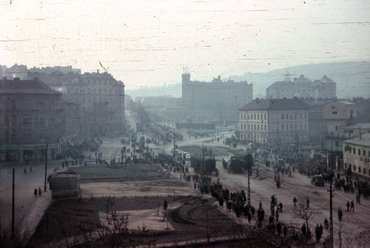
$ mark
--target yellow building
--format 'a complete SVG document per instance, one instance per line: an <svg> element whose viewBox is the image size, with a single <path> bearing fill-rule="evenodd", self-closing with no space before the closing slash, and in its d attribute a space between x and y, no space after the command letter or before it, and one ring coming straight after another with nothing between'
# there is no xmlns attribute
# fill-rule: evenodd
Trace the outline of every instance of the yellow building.
<svg viewBox="0 0 370 248"><path fill-rule="evenodd" d="M342 141L346 138L342 135L345 127L353 124L354 119L357 115L356 108L355 104L351 102L347 101L333 101L323 105L323 119L326 124L326 132L325 136L326 142L326 148L333 151L340 151L342 147Z"/></svg>
<svg viewBox="0 0 370 248"><path fill-rule="evenodd" d="M282 144L292 144L301 145L308 142L308 113L309 107L298 98L292 99L255 99L239 109L239 127L240 135L239 139L246 142L269 143L273 146L278 146Z"/></svg>

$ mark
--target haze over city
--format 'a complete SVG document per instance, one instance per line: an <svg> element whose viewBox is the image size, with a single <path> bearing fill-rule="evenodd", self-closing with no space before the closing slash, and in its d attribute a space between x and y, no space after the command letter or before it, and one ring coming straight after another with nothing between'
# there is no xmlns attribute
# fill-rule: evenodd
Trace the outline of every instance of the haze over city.
<svg viewBox="0 0 370 248"><path fill-rule="evenodd" d="M369 247L370 236L370 1L351 0L306 1L286 0L201 0L197 1L161 0L52 0L0 0L0 248L42 247L176 247L180 248L199 247L221 248L230 247Z"/></svg>
<svg viewBox="0 0 370 248"><path fill-rule="evenodd" d="M36 1L32 0L20 1L0 1L0 61L2 65L25 64L29 67L63 66L71 65L84 71L106 70L119 80L123 81L128 89L179 83L183 67L189 67L192 77L198 80L210 81L214 76L220 75L224 78L249 72L267 72L275 69L304 64L331 62L367 61L370 56L369 40L370 36L370 2L366 1L222 1L103 1L96 0L86 1Z"/></svg>

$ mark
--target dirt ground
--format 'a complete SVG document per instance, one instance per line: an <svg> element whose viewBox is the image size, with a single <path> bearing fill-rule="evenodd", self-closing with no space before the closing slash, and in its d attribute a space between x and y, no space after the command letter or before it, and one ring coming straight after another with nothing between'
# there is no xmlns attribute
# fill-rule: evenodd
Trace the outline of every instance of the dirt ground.
<svg viewBox="0 0 370 248"><path fill-rule="evenodd" d="M237 239L231 242L239 245L247 240L242 234L253 228L249 225L245 225L245 220L236 220L233 214L227 212L225 208L220 208L216 202L208 195L203 195L193 188L193 183L187 183L180 179L180 174L169 174L165 172L157 165L141 165L137 167L125 168L125 173L119 169L96 167L91 170L87 167L73 168L81 174L81 198L54 201L46 212L31 239L30 245L36 247L65 247L67 243L71 245L77 241L81 242L84 233L93 232L101 225L107 225L106 217L108 212L114 211L118 215L127 215L130 230L145 226L149 233L146 237L155 240L156 244L170 244L179 246L192 244L196 247L203 247L195 244L206 242L208 237L213 243L213 247L230 247L230 239ZM104 182L100 178L97 183L93 182L99 173L109 182ZM163 209L163 204L166 199L168 203L167 211ZM261 242L261 240L254 239L247 242ZM131 173L127 172L132 168ZM269 247L267 242L265 247Z"/></svg>

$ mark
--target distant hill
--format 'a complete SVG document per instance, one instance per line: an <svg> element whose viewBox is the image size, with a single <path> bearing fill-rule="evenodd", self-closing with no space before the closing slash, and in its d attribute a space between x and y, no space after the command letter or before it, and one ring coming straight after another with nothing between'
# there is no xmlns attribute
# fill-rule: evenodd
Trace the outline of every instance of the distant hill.
<svg viewBox="0 0 370 248"><path fill-rule="evenodd" d="M227 78L236 81L242 81L246 80L254 85L254 98L256 97L265 98L266 92L266 88L276 81L283 81L287 73L292 80L302 75L311 80L321 79L325 75L327 76L337 83L337 98L346 98L359 97L370 98L370 62L346 62L344 63L325 63L301 65L274 70L266 73L250 73L248 72L243 75L232 76ZM166 95L176 97L181 97L181 83L172 85L146 88L135 90L127 90L127 94L133 97L140 96L161 96Z"/></svg>

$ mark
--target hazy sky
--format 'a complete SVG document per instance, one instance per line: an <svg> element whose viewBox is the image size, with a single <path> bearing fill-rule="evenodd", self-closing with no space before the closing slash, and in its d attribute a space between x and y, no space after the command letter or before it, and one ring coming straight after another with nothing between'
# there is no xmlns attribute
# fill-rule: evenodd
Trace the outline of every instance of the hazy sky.
<svg viewBox="0 0 370 248"><path fill-rule="evenodd" d="M189 1L167 0L157 1L131 0L57 0L53 1L33 0L0 0L0 64L10 66L16 63L39 67L59 65L71 65L84 71L103 71L99 62L117 79L122 80L128 89L155 85L172 84L180 81L183 67L188 66L193 79L208 81L219 75L223 78L233 75L240 75L246 72L265 72L283 67L310 63L360 61L368 61L370 57L370 0L349 0L307 1L291 0L272 1L268 0L229 0Z"/></svg>

